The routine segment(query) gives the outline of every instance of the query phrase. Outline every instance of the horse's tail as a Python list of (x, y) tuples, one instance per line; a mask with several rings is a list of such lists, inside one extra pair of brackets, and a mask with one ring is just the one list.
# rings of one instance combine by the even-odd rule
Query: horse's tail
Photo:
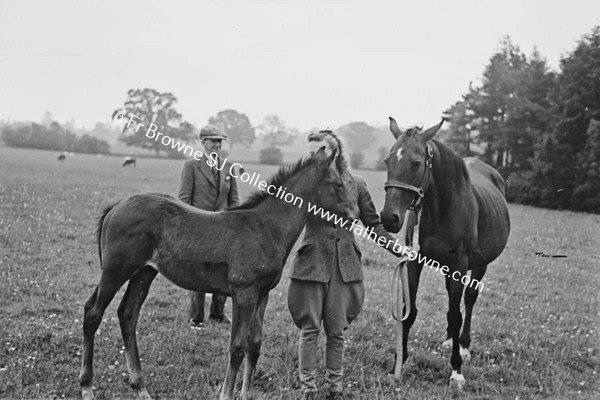
[(98, 222), (96, 228), (96, 234), (99, 254), (100, 262), (101, 266), (102, 264), (101, 239), (102, 225), (103, 227), (104, 220), (107, 215), (119, 202), (117, 202), (109, 206), (105, 207), (102, 214), (98, 220)]

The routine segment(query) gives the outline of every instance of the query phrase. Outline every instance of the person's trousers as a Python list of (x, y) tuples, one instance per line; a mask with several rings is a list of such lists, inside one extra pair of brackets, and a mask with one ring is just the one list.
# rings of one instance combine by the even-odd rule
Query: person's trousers
[(352, 321), (357, 317), (361, 310), (364, 299), (364, 286), (363, 281), (344, 283), (335, 259), (332, 277), (328, 283), (291, 279), (288, 292), (288, 306), (295, 324), (302, 330), (299, 342), (299, 374), (302, 387), (305, 392), (316, 391), (317, 345), (320, 328), (322, 322), (327, 337), (326, 346), (326, 381), (330, 391), (342, 391), (344, 332)]
[[(200, 323), (204, 322), (204, 316), (205, 292), (190, 292), (190, 318), (196, 323)], [(210, 310), (209, 318), (218, 321), (223, 321), (224, 315), (224, 308), (227, 297), (228, 296), (213, 294)]]

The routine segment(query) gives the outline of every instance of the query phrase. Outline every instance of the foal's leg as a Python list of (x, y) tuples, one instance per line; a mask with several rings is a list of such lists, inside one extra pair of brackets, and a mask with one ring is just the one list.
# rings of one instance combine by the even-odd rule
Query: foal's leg
[(250, 325), (255, 317), (257, 306), (257, 293), (246, 292), (244, 293), (238, 293), (233, 295), (232, 303), (233, 307), (232, 318), (232, 326), (230, 348), (230, 359), (226, 374), (220, 394), (220, 400), (234, 400), (234, 392), (236, 376), (247, 348), (248, 336)]
[[(460, 304), (464, 287), (463, 283), (452, 278), (453, 271), (446, 276), (446, 287), (449, 293), (449, 310), (447, 314), (448, 328), (448, 332), (452, 341), (452, 353), (450, 361), (453, 370), (450, 380), (450, 387), (453, 392), (461, 392), (465, 384), (465, 380), (461, 372), (462, 358), (460, 354), (459, 339), (460, 329), (462, 325), (462, 315), (460, 309)], [(456, 264), (456, 271), (460, 272), (462, 278), (467, 271), (467, 260), (466, 256), (462, 256)]]
[(254, 397), (254, 388), (253, 383), (257, 362), (260, 354), (262, 339), (262, 331), (264, 319), (264, 315), (268, 299), (268, 293), (260, 297), (259, 297), (256, 315), (251, 324), (248, 339), (248, 347), (246, 352), (244, 374), (241, 395), (241, 400), (252, 400)]
[(151, 284), (158, 272), (150, 266), (146, 266), (131, 277), (125, 294), (118, 308), (118, 313), (127, 361), (127, 365), (130, 377), (129, 378), (130, 385), (136, 393), (139, 400), (152, 400), (144, 386), (138, 350), (136, 335), (136, 330), (140, 309), (147, 296)]
[[(465, 317), (459, 343), (460, 341), (460, 353), (465, 361), (470, 359), (470, 349), (471, 338), (470, 334), (472, 314), (473, 308), (480, 291), (477, 287), (478, 283), (474, 285), (470, 285), (466, 288), (464, 301), (465, 305)], [(476, 280), (480, 283), (487, 269), (487, 265), (483, 266), (483, 267), (472, 270), (471, 273), (470, 281)]]
[(85, 400), (90, 400), (94, 398), (92, 387), (93, 375), (93, 362), (94, 340), (95, 334), (102, 320), (103, 314), (119, 289), (127, 280), (128, 276), (122, 275), (122, 271), (105, 269), (102, 273), (100, 281), (95, 290), (84, 306), (83, 331), (84, 336), (82, 358), (82, 364), (80, 374), (80, 384), (82, 392), (82, 398)]

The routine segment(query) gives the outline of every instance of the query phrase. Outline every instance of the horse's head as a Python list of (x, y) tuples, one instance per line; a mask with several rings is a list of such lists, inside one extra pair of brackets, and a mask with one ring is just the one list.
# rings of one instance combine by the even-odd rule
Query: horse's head
[(319, 171), (321, 178), (318, 182), (315, 192), (315, 202), (322, 208), (342, 217), (352, 220), (358, 218), (359, 212), (358, 204), (350, 192), (350, 188), (344, 181), (336, 163), (337, 150), (331, 151), (331, 154), (327, 154), (326, 147), (322, 147), (311, 156), (316, 159), (318, 166), (317, 170)]
[(428, 141), (432, 139), (441, 127), (444, 120), (438, 124), (422, 132), (418, 127), (409, 128), (402, 132), (395, 120), (390, 117), (390, 129), (396, 140), (385, 160), (387, 171), (387, 181), (385, 185), (386, 193), (385, 202), (381, 217), (385, 229), (391, 232), (398, 232), (402, 226), (405, 213), (408, 208), (418, 206), (430, 184), (431, 160), (433, 156), (433, 150)]

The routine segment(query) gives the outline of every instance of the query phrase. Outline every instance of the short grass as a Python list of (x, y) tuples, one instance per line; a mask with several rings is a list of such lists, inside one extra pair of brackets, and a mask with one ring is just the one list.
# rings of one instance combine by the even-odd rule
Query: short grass
[[(93, 228), (104, 205), (136, 193), (150, 191), (177, 194), (182, 161), (140, 158), (137, 169), (121, 167), (121, 158), (78, 155), (60, 164), (56, 153), (0, 147), (0, 398), (79, 398), (78, 379), (82, 338), (81, 323), (84, 305), (101, 275)], [(473, 326), (472, 360), (463, 369), (467, 384), (463, 399), (599, 399), (599, 358), (600, 216), (547, 210), (511, 205), (512, 232), (507, 249), (491, 266), (484, 280), (485, 289), (477, 304)], [(448, 397), (449, 354), (439, 346), (445, 337), (447, 298), (440, 273), (425, 269), (418, 297), (419, 314), (410, 336), (409, 349), (411, 354), (402, 386), (387, 378), (393, 362), (395, 323), (390, 317), (391, 279), (395, 259), (376, 245), (362, 241), (367, 291), (363, 312), (346, 333), (345, 390), (351, 399), (440, 399)], [(209, 325), (204, 331), (191, 331), (187, 324), (188, 294), (159, 276), (144, 307), (138, 328), (140, 348), (149, 392), (157, 399), (215, 399), (226, 368), (229, 332), (226, 327)], [(263, 349), (258, 368), (257, 387), (260, 399), (300, 399), (296, 350), (298, 334), (285, 304), (288, 281), (286, 268), (282, 281), (271, 293), (266, 315)], [(97, 399), (131, 398), (116, 311), (123, 289), (111, 304), (96, 337), (95, 384)], [(367, 180), (378, 210), (382, 208), (384, 172), (359, 171)], [(274, 168), (248, 164), (244, 168), (268, 176)], [(566, 254), (567, 258), (536, 258), (534, 252)], [(241, 192), (245, 198), (251, 188), (241, 183)], [(325, 347), (321, 339), (320, 358)], [(230, 300), (225, 311), (230, 314)]]

